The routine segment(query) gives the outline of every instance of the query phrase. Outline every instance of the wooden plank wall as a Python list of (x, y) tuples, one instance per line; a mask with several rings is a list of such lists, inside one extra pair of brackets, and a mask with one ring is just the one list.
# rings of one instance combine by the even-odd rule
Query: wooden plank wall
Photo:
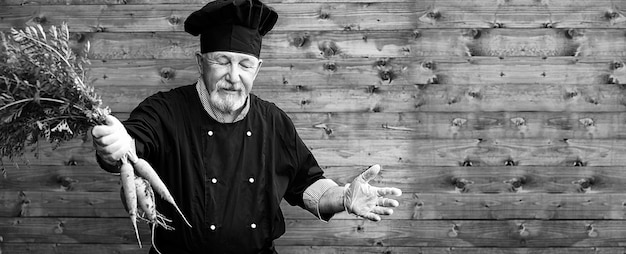
[[(284, 205), (288, 231), (277, 243), (281, 253), (624, 253), (626, 244), (626, 110), (626, 67), (626, 0), (392, 0), (374, 1), (352, 0), (266, 0), (281, 16), (274, 30), (264, 40), (262, 58), (266, 60), (253, 91), (287, 111), (329, 177), (343, 185), (369, 164), (382, 163), (383, 171), (374, 184), (396, 186), (404, 190), (400, 206), (391, 218), (375, 224), (340, 213), (329, 223), (319, 222), (306, 212)], [(0, 30), (38, 23), (48, 25), (69, 22), (75, 45), (91, 42), (91, 80), (120, 119), (128, 117), (128, 112), (149, 94), (194, 82), (198, 75), (192, 54), (199, 49), (198, 40), (183, 32), (184, 17), (206, 3), (199, 0), (0, 0)], [(131, 225), (120, 204), (118, 179), (97, 169), (90, 139), (76, 140), (53, 151), (43, 143), (38, 159), (29, 153), (18, 167), (5, 164), (5, 177), (0, 180), (0, 253), (146, 253), (147, 248), (137, 249)], [(148, 227), (142, 224), (141, 235), (145, 246), (150, 246)]]

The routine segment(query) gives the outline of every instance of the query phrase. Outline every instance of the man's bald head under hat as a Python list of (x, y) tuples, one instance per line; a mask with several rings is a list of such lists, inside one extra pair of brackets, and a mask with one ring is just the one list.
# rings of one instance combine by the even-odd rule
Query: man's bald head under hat
[(225, 51), (249, 54), (258, 58), (260, 53), (262, 37), (272, 29), (277, 20), (278, 16), (276, 12), (270, 7), (257, 0), (216, 0), (209, 3), (199, 10), (192, 13), (184, 22), (185, 31), (195, 36), (200, 35), (201, 49), (201, 53), (217, 51)]

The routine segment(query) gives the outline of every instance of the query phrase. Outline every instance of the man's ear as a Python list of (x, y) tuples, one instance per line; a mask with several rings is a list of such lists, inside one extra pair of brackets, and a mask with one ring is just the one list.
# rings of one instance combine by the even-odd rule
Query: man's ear
[(203, 57), (201, 53), (200, 52), (196, 52), (195, 55), (199, 72), (202, 76), (203, 72)]
[(263, 61), (262, 59), (259, 59), (259, 62), (256, 69), (253, 80), (255, 80), (259, 71), (261, 68)]

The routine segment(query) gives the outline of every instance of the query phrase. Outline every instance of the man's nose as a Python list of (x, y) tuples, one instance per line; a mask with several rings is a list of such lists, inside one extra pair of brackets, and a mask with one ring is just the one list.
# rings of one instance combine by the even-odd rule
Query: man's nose
[(227, 81), (231, 82), (232, 83), (237, 83), (241, 81), (241, 76), (240, 78), (241, 71), (239, 66), (235, 64), (231, 64), (228, 72), (226, 77)]

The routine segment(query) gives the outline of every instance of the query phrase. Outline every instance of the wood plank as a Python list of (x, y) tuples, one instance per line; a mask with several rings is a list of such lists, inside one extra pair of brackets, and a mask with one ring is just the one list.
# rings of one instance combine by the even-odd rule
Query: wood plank
[[(546, 27), (567, 28), (625, 28), (626, 18), (622, 11), (626, 4), (619, 2), (588, 2), (579, 0), (556, 4), (528, 0), (510, 3), (506, 1), (459, 1), (446, 0), (433, 3), (429, 1), (404, 1), (391, 4), (383, 2), (353, 3), (280, 3), (272, 4), (281, 18), (277, 22), (275, 30), (381, 30), (431, 28), (542, 28)], [(36, 23), (59, 24), (63, 21), (67, 21), (74, 31), (106, 31), (110, 32), (165, 31), (182, 31), (184, 19), (192, 12), (200, 8), (199, 4), (151, 4), (149, 9), (142, 5), (105, 5), (74, 5), (72, 9), (62, 5), (48, 5), (43, 8), (39, 5), (7, 6), (0, 11), (3, 21), (0, 25), (0, 30)]]
[[(376, 185), (383, 186), (395, 186), (409, 193), (441, 193), (487, 194), (534, 193), (585, 193), (592, 194), (625, 193), (626, 185), (622, 184), (626, 181), (626, 174), (619, 166), (613, 167), (586, 167), (582, 162), (570, 161), (570, 165), (554, 166), (503, 166), (489, 166), (483, 167), (468, 163), (474, 166), (444, 167), (427, 167), (420, 165), (408, 166), (382, 165), (383, 169), (380, 175), (372, 182)], [(357, 176), (364, 167), (352, 166), (353, 167), (331, 167), (325, 168), (325, 175), (341, 184), (347, 183)], [(573, 166), (578, 162), (582, 166)], [(509, 163), (516, 164), (515, 160)]]
[(603, 254), (623, 254), (625, 248), (619, 247), (615, 247), (599, 248), (595, 247), (585, 248), (491, 248), (451, 247), (447, 248), (427, 247), (397, 247), (393, 246), (381, 247), (362, 247), (326, 246), (277, 246), (277, 251), (280, 253), (305, 254), (321, 253), (330, 254), (378, 254), (382, 253), (405, 254), (414, 254), (418, 253), (423, 254), (586, 254), (590, 253)]
[[(13, 5), (86, 5), (134, 5), (157, 4), (191, 4), (201, 6), (213, 0), (127, 0), (123, 1), (115, 0), (39, 0), (35, 1), (15, 0), (0, 0), (0, 4), (8, 6)], [(525, 0), (509, 1), (487, 0), (470, 0), (459, 3), (453, 0), (434, 0), (429, 2), (432, 5), (447, 5), (470, 6), (484, 5), (489, 7), (500, 6), (525, 6), (529, 7), (534, 6), (539, 6), (563, 8), (581, 9), (591, 5), (591, 4), (583, 0), (564, 0), (557, 2), (540, 2)], [(272, 5), (283, 3), (285, 4), (292, 3), (362, 3), (364, 0), (272, 0), (265, 0), (264, 3)], [(610, 0), (597, 0), (593, 2), (601, 6), (609, 6), (616, 3)], [(389, 2), (393, 3), (404, 2), (414, 2), (410, 0), (380, 0), (376, 2)]]
[[(413, 254), (417, 253), (426, 254), (584, 254), (588, 253), (603, 254), (623, 254), (625, 248), (621, 247), (554, 248), (479, 248), (463, 247), (459, 248), (453, 247), (449, 248), (443, 247), (373, 247), (367, 246), (363, 247), (341, 246), (299, 246), (295, 245), (283, 246), (276, 246), (278, 253), (303, 254), (378, 254), (383, 253), (406, 254)], [(0, 251), (13, 254), (55, 254), (59, 253), (70, 254), (81, 254), (85, 253), (102, 254), (144, 254), (149, 246), (144, 246), (144, 249), (139, 249), (136, 245), (128, 244), (49, 244), (27, 243), (6, 243), (0, 245)]]
[[(387, 113), (438, 112), (495, 112), (510, 111), (579, 112), (623, 112), (626, 108), (623, 89), (617, 85), (578, 85), (556, 84), (542, 85), (538, 84), (518, 85), (510, 84), (488, 85), (437, 85), (349, 86), (268, 86), (260, 85), (253, 88), (252, 93), (275, 104), (288, 113), (306, 112), (321, 113), (372, 113), (383, 112)], [(156, 92), (169, 90), (178, 87), (174, 85), (150, 86), (137, 85), (125, 86), (113, 85), (111, 86), (97, 86), (96, 90), (102, 97), (104, 103), (117, 113), (130, 112), (143, 100)]]
[(4, 168), (4, 177), (0, 177), (0, 190), (33, 190), (55, 192), (83, 192), (81, 191), (96, 192), (115, 191), (119, 189), (119, 177), (108, 173), (100, 168), (96, 165), (89, 165), (75, 166), (69, 165), (57, 166), (19, 165), (19, 169), (13, 165), (6, 165)]
[[(256, 86), (294, 87), (335, 86), (375, 86), (429, 84), (466, 84), (480, 86), (503, 84), (560, 84), (565, 85), (618, 84), (626, 79), (626, 69), (623, 62), (610, 57), (598, 58), (555, 57), (544, 59), (529, 57), (517, 57), (500, 59), (496, 57), (441, 58), (414, 58), (348, 59), (278, 59), (265, 62), (255, 82)], [(109, 60), (95, 61), (88, 67), (90, 79), (95, 87), (134, 85), (151, 87), (178, 86), (193, 83), (198, 79), (198, 69), (194, 58), (186, 60), (179, 59), (163, 60)]]
[[(121, 203), (119, 191), (115, 192), (49, 192), (31, 191), (27, 189), (23, 191), (0, 191), (0, 217), (83, 217), (102, 218), (113, 217), (124, 218), (128, 216)], [(118, 191), (121, 185), (116, 184)]]
[(327, 139), (444, 139), (454, 138), (459, 139), (470, 138), (525, 138), (529, 139), (538, 138), (602, 139), (609, 138), (620, 139), (626, 137), (626, 113), (572, 112), (471, 112), (430, 112), (368, 113), (295, 113), (288, 113), (300, 135), (304, 140)]
[[(571, 194), (582, 193), (595, 194), (626, 193), (626, 173), (620, 166), (604, 167), (585, 167), (583, 162), (570, 161), (570, 165), (544, 167), (538, 166), (503, 166), (441, 167), (417, 165), (382, 165), (383, 169), (378, 177), (372, 183), (378, 186), (392, 186), (397, 187), (408, 193), (435, 193), (439, 194), (452, 193), (477, 194), (516, 193), (559, 193)], [(6, 177), (0, 179), (0, 191), (21, 191), (72, 192), (87, 192), (91, 193), (110, 192), (118, 193), (119, 187), (119, 177), (106, 173), (96, 165), (75, 167), (59, 166), (34, 165), (30, 167), (5, 167)], [(325, 176), (335, 181), (341, 185), (348, 183), (366, 168), (367, 164), (348, 166), (323, 166)], [(582, 166), (573, 166), (578, 162)], [(512, 164), (518, 163), (512, 160)]]
[(0, 243), (0, 250), (3, 253), (18, 254), (56, 254), (60, 253), (67, 254), (82, 254), (86, 253), (95, 254), (143, 254), (147, 253), (152, 243), (148, 242), (141, 249), (135, 244), (102, 244), (92, 243), (94, 244), (86, 243), (73, 244), (59, 243)]
[[(409, 112), (388, 113), (384, 112), (372, 113), (346, 112), (313, 113), (301, 112), (290, 112), (288, 114), (295, 126), (300, 137), (305, 140), (328, 139), (384, 139), (436, 139), (521, 138), (533, 139), (542, 138), (595, 139), (623, 139), (626, 135), (626, 113), (592, 112), (472, 112)], [(117, 112), (113, 115), (123, 121), (129, 118), (129, 113), (121, 113)]]
[[(307, 58), (322, 59), (329, 56), (331, 49), (334, 55), (343, 58), (377, 58), (463, 56), (500, 56), (504, 57), (523, 56), (539, 56), (543, 57), (564, 56), (593, 57), (625, 57), (626, 38), (617, 29), (440, 29), (420, 29), (418, 30), (371, 31), (281, 31), (271, 33), (264, 37), (261, 57), (270, 63), (274, 59), (294, 59)], [(93, 60), (102, 59), (193, 59), (193, 55), (199, 50), (199, 40), (183, 32), (137, 33), (125, 33), (89, 32), (73, 34), (72, 38), (76, 46), (89, 42), (91, 46), (89, 58)]]
[[(473, 194), (461, 193), (457, 192), (446, 193), (415, 193), (405, 192), (401, 197), (392, 197), (400, 202), (400, 206), (394, 209), (394, 214), (390, 216), (382, 216), (387, 220), (431, 220), (446, 219), (491, 220), (522, 219), (563, 220), (569, 219), (578, 220), (582, 219), (591, 220), (622, 220), (626, 218), (626, 210), (623, 206), (626, 202), (626, 195), (621, 193), (617, 194), (590, 194), (586, 193), (576, 194), (515, 193), (503, 194)], [(118, 192), (47, 192), (24, 190), (26, 191), (0, 191), (0, 217), (56, 217), (127, 218), (128, 214), (124, 209)], [(286, 219), (315, 219), (312, 214), (298, 207), (291, 206), (283, 201), (280, 206)], [(354, 219), (354, 216), (346, 213), (337, 213), (333, 219)], [(378, 184), (374, 186), (383, 186)]]
[[(443, 166), (457, 166), (469, 163), (475, 166), (502, 166), (509, 160), (520, 166), (548, 166), (573, 165), (575, 161), (587, 166), (617, 166), (626, 164), (626, 159), (623, 155), (626, 151), (626, 140), (550, 139), (457, 139), (455, 140), (304, 140), (307, 145), (322, 166), (367, 165), (378, 164), (391, 166), (402, 165)], [(38, 159), (32, 154), (26, 154), (22, 159), (27, 161), (32, 165), (96, 165), (92, 142), (72, 141), (54, 150), (47, 144), (42, 144)]]
[[(386, 246), (409, 247), (493, 247), (512, 248), (561, 247), (620, 247), (626, 234), (626, 222), (617, 220), (596, 221), (590, 220), (557, 220), (553, 221), (533, 220), (507, 220), (485, 221), (463, 220), (385, 220), (377, 223), (361, 220), (331, 220), (328, 224), (315, 220), (290, 220), (286, 221), (287, 233), (276, 241), (277, 245), (297, 245), (301, 246), (316, 245), (345, 246)], [(0, 229), (5, 243), (89, 243), (110, 244), (131, 244), (135, 241), (132, 229), (128, 219), (58, 218), (0, 218)], [(149, 239), (147, 226), (141, 225), (140, 230), (143, 239)]]
[(356, 220), (335, 220), (326, 224), (308, 220), (288, 221), (287, 228), (287, 233), (276, 241), (281, 245), (293, 244), (306, 245), (308, 241), (312, 241), (317, 245), (385, 246), (446, 247), (572, 247), (622, 247), (624, 234), (623, 221), (590, 221), (584, 220), (564, 221), (520, 220), (485, 221), (431, 221), (387, 220), (376, 223)]
[[(253, 92), (264, 98), (274, 98), (278, 106), (289, 112), (342, 112), (465, 111), (624, 111), (623, 86), (602, 84), (618, 83), (620, 79), (626, 80), (626, 70), (610, 70), (612, 63), (571, 63), (563, 65), (567, 58), (544, 65), (534, 59), (520, 64), (511, 61), (505, 66), (486, 60), (475, 63), (441, 63), (435, 72), (419, 70), (414, 74), (384, 71), (377, 73), (372, 67), (353, 62), (356, 66), (346, 66), (347, 62), (338, 64), (336, 72), (322, 71), (321, 62), (297, 63), (286, 62), (266, 68), (261, 71)], [(197, 80), (195, 64), (157, 61), (108, 62), (104, 66), (91, 68), (92, 83), (115, 112), (128, 112), (146, 97), (158, 91), (165, 91), (179, 86), (191, 84)], [(547, 81), (530, 77), (522, 78), (535, 70), (540, 75), (542, 68), (555, 71)], [(505, 72), (510, 74), (510, 79), (493, 77)], [(407, 70), (406, 65), (390, 69)], [(440, 84), (427, 84), (435, 79)], [(486, 71), (492, 67), (496, 70)]]

